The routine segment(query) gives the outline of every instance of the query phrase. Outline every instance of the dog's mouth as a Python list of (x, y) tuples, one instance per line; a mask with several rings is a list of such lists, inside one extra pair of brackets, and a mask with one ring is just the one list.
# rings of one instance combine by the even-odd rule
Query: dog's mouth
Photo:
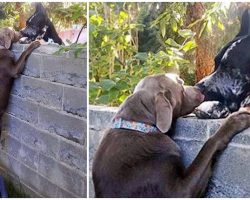
[(198, 99), (201, 103), (205, 100), (205, 96), (202, 92), (202, 91), (199, 87), (195, 86), (194, 86), (197, 91), (196, 99)]

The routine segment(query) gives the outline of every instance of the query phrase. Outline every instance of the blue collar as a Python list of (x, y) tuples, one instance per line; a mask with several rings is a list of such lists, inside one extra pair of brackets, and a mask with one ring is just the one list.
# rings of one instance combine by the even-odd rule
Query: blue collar
[(114, 118), (112, 121), (112, 128), (119, 129), (126, 129), (139, 131), (143, 133), (155, 133), (159, 132), (158, 128), (156, 126), (152, 126), (147, 124), (138, 122), (130, 121), (125, 120), (121, 118)]

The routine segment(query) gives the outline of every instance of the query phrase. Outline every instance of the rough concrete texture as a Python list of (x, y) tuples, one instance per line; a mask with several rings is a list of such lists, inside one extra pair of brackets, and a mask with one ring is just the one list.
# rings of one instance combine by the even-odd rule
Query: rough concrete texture
[[(213, 174), (206, 192), (205, 197), (215, 197), (213, 198), (222, 197), (224, 198), (229, 197), (250, 197), (250, 133), (250, 129), (248, 129), (235, 136), (229, 145), (228, 148), (217, 157), (216, 163), (213, 169)], [(173, 138), (181, 148), (185, 166), (188, 166), (196, 156), (205, 142), (218, 128), (223, 120), (201, 120), (191, 116), (183, 118), (179, 118), (176, 123), (173, 129)], [(97, 106), (90, 106), (89, 116), (90, 126), (90, 144), (89, 142), (90, 150), (90, 197), (94, 197), (94, 193), (93, 184), (91, 178), (91, 171), (93, 158), (103, 135), (104, 130), (108, 127), (112, 118), (117, 110), (117, 108), (112, 108)]]
[[(1, 136), (0, 153), (0, 167), (6, 177), (13, 177), (9, 179), (20, 189), (31, 197), (86, 197), (87, 190), (86, 181), (87, 156), (86, 149), (86, 101), (86, 79), (87, 75), (86, 62), (86, 51), (83, 51), (79, 58), (75, 58), (72, 52), (65, 53), (61, 55), (54, 54), (60, 48), (56, 45), (42, 45), (34, 51), (27, 61), (23, 74), (19, 78), (15, 80), (8, 109), (3, 120), (3, 125), (4, 129)], [(27, 45), (13, 44), (13, 50), (16, 60), (27, 46)]]

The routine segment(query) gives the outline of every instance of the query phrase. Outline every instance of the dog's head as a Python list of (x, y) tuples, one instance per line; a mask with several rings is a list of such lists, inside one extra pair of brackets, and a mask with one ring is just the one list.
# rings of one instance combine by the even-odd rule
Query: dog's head
[(250, 48), (250, 10), (246, 10), (243, 14), (241, 22), (241, 27), (240, 31), (237, 36), (222, 49), (215, 58), (215, 68), (214, 72), (210, 75), (201, 80), (197, 85), (205, 96), (205, 101), (211, 101), (215, 100), (224, 103), (232, 112), (238, 109), (241, 101), (244, 99), (250, 89), (250, 56), (249, 52)]
[(188, 86), (184, 86), (182, 80), (177, 76), (171, 74), (161, 75), (149, 76), (141, 80), (138, 84), (135, 89), (134, 94), (127, 98), (125, 102), (121, 106), (115, 117), (120, 117), (126, 120), (139, 121), (147, 124), (156, 125), (159, 130), (164, 133), (168, 131), (172, 124), (172, 120), (178, 117), (191, 113), (198, 105), (202, 103), (204, 97), (201, 93), (196, 87)]
[(44, 35), (48, 27), (49, 22), (49, 18), (48, 17), (45, 9), (41, 3), (36, 3), (36, 8), (35, 12), (26, 22), (26, 27), (20, 31), (24, 37), (27, 37), (33, 41), (38, 37)]
[(18, 42), (21, 37), (21, 34), (18, 32), (14, 31), (9, 28), (1, 28), (0, 31), (0, 45), (6, 48), (7, 49), (9, 49), (10, 48), (12, 43)]

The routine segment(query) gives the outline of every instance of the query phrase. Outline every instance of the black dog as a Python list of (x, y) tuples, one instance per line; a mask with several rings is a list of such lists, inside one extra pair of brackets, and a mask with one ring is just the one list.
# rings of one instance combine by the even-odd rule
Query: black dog
[(23, 36), (28, 38), (28, 40), (24, 42), (27, 43), (29, 43), (37, 39), (44, 39), (47, 43), (50, 39), (51, 40), (55, 43), (57, 43), (60, 45), (63, 43), (61, 38), (59, 37), (53, 24), (48, 17), (48, 16), (45, 9), (41, 3), (36, 3), (36, 8), (35, 12), (26, 22), (26, 27), (20, 31)]
[(219, 118), (226, 117), (230, 113), (236, 111), (241, 107), (246, 106), (250, 104), (250, 52), (249, 54), (250, 46), (250, 10), (245, 10), (242, 16), (241, 23), (241, 27), (239, 32), (234, 39), (225, 46), (218, 54), (215, 58), (215, 68), (213, 73), (196, 84), (200, 88), (202, 92), (205, 96), (205, 101), (201, 106), (196, 109), (195, 114), (200, 118)]

